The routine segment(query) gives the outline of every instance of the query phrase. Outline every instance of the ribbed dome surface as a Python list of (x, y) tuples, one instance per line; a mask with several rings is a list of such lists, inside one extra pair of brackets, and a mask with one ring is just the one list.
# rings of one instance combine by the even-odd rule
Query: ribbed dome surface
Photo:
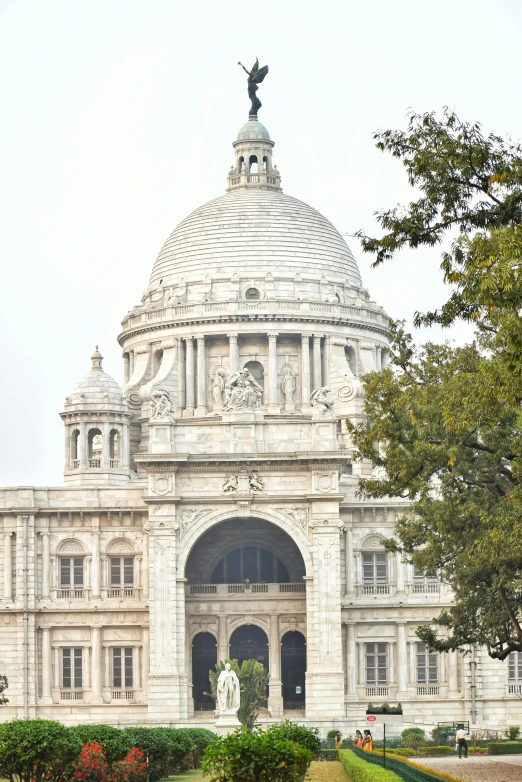
[(349, 280), (358, 286), (362, 282), (355, 259), (343, 238), (330, 222), (310, 206), (292, 197), (279, 192), (252, 189), (228, 193), (203, 205), (181, 222), (165, 243), (155, 263), (150, 280), (150, 287), (157, 287), (162, 279), (163, 286), (178, 282), (183, 277), (187, 280), (203, 279), (206, 274), (229, 276), (236, 272), (243, 277), (251, 273), (257, 276), (270, 272), (275, 276), (283, 274), (322, 275)]
[(120, 404), (124, 401), (122, 391), (116, 380), (102, 370), (93, 369), (77, 381), (71, 393), (70, 399), (71, 403), (86, 402), (94, 402), (101, 403), (109, 401), (114, 404)]

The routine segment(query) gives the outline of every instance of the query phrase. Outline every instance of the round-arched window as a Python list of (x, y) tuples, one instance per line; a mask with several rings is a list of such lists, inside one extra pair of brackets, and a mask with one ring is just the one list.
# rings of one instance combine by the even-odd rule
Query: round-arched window
[(227, 553), (216, 565), (212, 573), (211, 583), (242, 583), (247, 580), (252, 583), (289, 583), (290, 580), (288, 570), (281, 560), (273, 552), (258, 546), (241, 546)]
[(259, 289), (258, 289), (254, 287), (250, 287), (246, 290), (245, 295), (245, 299), (250, 300), (256, 300), (261, 298)]

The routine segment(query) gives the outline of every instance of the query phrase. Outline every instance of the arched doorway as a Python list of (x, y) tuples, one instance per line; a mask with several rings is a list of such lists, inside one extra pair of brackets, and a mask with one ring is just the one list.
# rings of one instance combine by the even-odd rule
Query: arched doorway
[(281, 669), (283, 709), (305, 709), (305, 685), (306, 663), (306, 642), (303, 634), (297, 631), (289, 631), (283, 636), (281, 646)]
[(217, 660), (217, 646), (215, 637), (211, 633), (201, 632), (194, 637), (192, 644), (192, 678), (193, 688), (194, 712), (203, 711), (214, 710), (214, 702), (210, 696), (203, 694), (210, 692), (209, 671), (215, 667)]
[(251, 659), (255, 659), (263, 665), (268, 672), (269, 668), (269, 651), (268, 638), (265, 632), (259, 627), (255, 625), (243, 625), (235, 630), (230, 637), (230, 659), (237, 658), (240, 667), (244, 660)]

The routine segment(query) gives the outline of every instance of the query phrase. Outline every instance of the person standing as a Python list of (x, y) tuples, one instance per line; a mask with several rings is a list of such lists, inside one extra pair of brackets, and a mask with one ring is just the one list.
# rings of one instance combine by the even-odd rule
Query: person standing
[(370, 730), (365, 729), (367, 730), (364, 730), (364, 735), (363, 739), (362, 748), (367, 751), (372, 751), (373, 749), (373, 743), (372, 736)]
[(460, 760), (462, 756), (462, 750), (464, 747), (465, 754), (465, 758), (468, 758), (468, 746), (467, 739), (468, 737), (463, 724), (460, 724), (456, 734), (456, 739), (458, 746), (458, 756)]
[(363, 738), (362, 734), (360, 730), (356, 730), (355, 735), (355, 745), (359, 747), (362, 747), (363, 743)]
[(342, 749), (342, 736), (340, 731), (337, 731), (335, 735), (335, 749)]

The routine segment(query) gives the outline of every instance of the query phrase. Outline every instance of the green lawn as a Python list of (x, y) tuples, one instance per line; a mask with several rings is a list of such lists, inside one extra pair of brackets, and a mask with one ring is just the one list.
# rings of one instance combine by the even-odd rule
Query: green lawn
[[(330, 761), (328, 762), (312, 762), (311, 766), (305, 779), (305, 782), (350, 782), (351, 778), (349, 777), (340, 761)], [(201, 769), (190, 771), (181, 775), (168, 777), (168, 780), (161, 780), (161, 782), (204, 782)]]
[(162, 782), (169, 782), (169, 780), (173, 782), (202, 782), (203, 773), (201, 769), (195, 769), (197, 770), (188, 771), (182, 774), (168, 777), (169, 778), (159, 781)]

